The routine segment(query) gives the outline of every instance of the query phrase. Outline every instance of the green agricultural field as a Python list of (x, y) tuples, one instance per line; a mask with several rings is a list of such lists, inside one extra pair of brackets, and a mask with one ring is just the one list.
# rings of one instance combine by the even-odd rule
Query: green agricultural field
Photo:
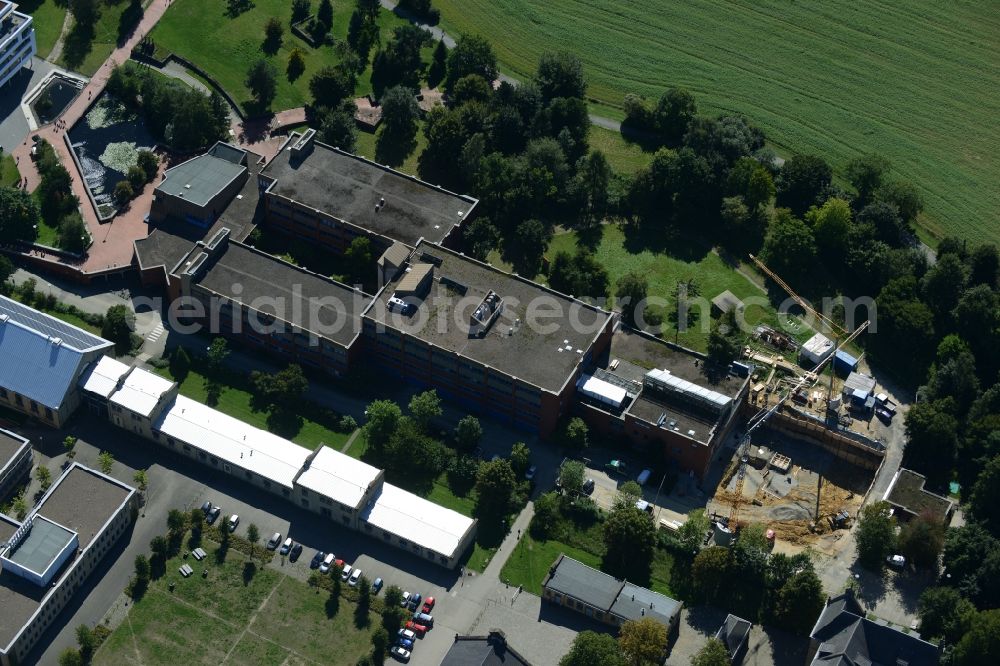
[[(263, 56), (264, 26), (268, 18), (277, 17), (285, 29), (281, 46), (274, 55), (267, 56), (278, 70), (278, 90), (270, 109), (275, 111), (301, 107), (310, 101), (309, 80), (319, 69), (338, 62), (332, 46), (324, 46), (314, 49), (290, 32), (291, 3), (286, 0), (255, 0), (253, 8), (234, 18), (226, 16), (226, 3), (213, 0), (173, 0), (170, 7), (150, 35), (161, 57), (173, 52), (195, 63), (213, 77), (243, 106), (252, 99), (244, 83), (247, 70), (252, 62)], [(334, 23), (331, 33), (340, 42), (346, 38), (349, 19), (356, 6), (353, 2), (334, 2)], [(305, 73), (291, 83), (285, 74), (289, 55), (295, 47), (302, 51), (306, 64)], [(382, 41), (389, 39), (393, 28), (406, 22), (383, 9), (379, 19)], [(357, 95), (364, 95), (370, 91), (371, 64), (358, 78)], [(431, 47), (425, 47), (425, 60), (430, 60)], [(319, 5), (316, 0), (313, 10)]]
[(921, 233), (928, 240), (950, 233), (972, 240), (999, 240), (1000, 174), (1000, 97), (1000, 14), (993, 3), (872, 2), (862, 3), (834, 0), (825, 3), (743, 0), (668, 2), (661, 0), (435, 0), (442, 13), (442, 27), (450, 33), (481, 33), (493, 41), (504, 71), (519, 77), (530, 76), (542, 51), (561, 48), (576, 52), (583, 60), (590, 85), (589, 96), (604, 106), (618, 106), (629, 91), (655, 98), (668, 86), (683, 86), (696, 94), (702, 113), (741, 112), (760, 125), (781, 153), (803, 152), (824, 155), (837, 170), (860, 153), (879, 151), (892, 160), (898, 177), (915, 182), (926, 200)]
[(67, 10), (66, 3), (58, 3), (54, 0), (20, 0), (16, 10), (33, 16), (33, 24), (36, 36), (37, 55), (42, 58), (47, 58), (61, 33)]

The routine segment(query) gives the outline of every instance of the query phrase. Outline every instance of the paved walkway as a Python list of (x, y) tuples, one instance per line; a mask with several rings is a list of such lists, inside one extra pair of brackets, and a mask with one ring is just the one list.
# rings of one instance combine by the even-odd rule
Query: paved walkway
[[(81, 213), (95, 241), (86, 260), (75, 267), (87, 273), (117, 268), (131, 264), (133, 253), (133, 242), (148, 235), (144, 217), (151, 204), (153, 185), (148, 183), (141, 195), (135, 199), (129, 209), (116, 217), (108, 224), (100, 224), (96, 211), (88, 196), (84, 182), (63, 140), (63, 131), (54, 125), (47, 125), (34, 133), (49, 142), (70, 174), (72, 181), (72, 191), (81, 201)], [(150, 32), (167, 8), (166, 0), (156, 0), (146, 8), (142, 19), (124, 44), (116, 48), (60, 119), (67, 128), (72, 128), (85, 114), (92, 100), (103, 91), (114, 66), (127, 60), (141, 36)], [(41, 179), (30, 158), (31, 142), (30, 137), (13, 151), (22, 176), (27, 178), (27, 190), (34, 190)], [(43, 260), (60, 261), (58, 257), (39, 255)]]

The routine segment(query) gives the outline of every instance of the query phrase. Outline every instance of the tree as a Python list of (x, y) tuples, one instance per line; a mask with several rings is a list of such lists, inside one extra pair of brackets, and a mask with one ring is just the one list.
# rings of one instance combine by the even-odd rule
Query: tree
[(534, 513), (530, 525), (531, 534), (538, 539), (547, 539), (558, 525), (560, 518), (560, 499), (558, 494), (554, 492), (541, 494), (534, 502)]
[(872, 153), (853, 159), (847, 164), (846, 171), (847, 178), (858, 192), (858, 198), (862, 205), (868, 202), (874, 192), (882, 185), (886, 174), (890, 168), (890, 164), (886, 158), (876, 153)]
[(204, 528), (205, 520), (205, 515), (200, 507), (195, 507), (189, 512), (188, 520), (193, 537), (194, 536), (199, 538)]
[(250, 544), (250, 557), (252, 558), (254, 554), (254, 549), (260, 538), (258, 527), (252, 522), (247, 529), (247, 539)]
[(172, 376), (178, 382), (183, 382), (190, 372), (191, 361), (189, 356), (183, 347), (177, 346), (171, 356), (169, 368)]
[(805, 155), (794, 155), (786, 161), (781, 169), (777, 182), (777, 205), (789, 208), (796, 215), (803, 215), (810, 207), (818, 204), (820, 197), (830, 185), (832, 178), (832, 168), (822, 157)]
[(891, 506), (886, 501), (878, 501), (865, 506), (861, 511), (856, 538), (856, 544), (859, 560), (868, 569), (880, 570), (884, 564), (886, 557), (894, 552), (896, 545), (896, 520), (891, 514)]
[(433, 389), (414, 395), (409, 402), (409, 410), (412, 417), (420, 428), (426, 432), (433, 420), (440, 417), (443, 413), (440, 399), (435, 390)]
[(230, 352), (226, 339), (220, 336), (213, 337), (213, 339), (206, 352), (207, 369), (212, 373), (216, 373), (221, 370), (229, 356)]
[(58, 660), (58, 666), (84, 666), (84, 662), (79, 650), (67, 646), (59, 655)]
[(677, 535), (678, 541), (686, 553), (696, 554), (700, 549), (706, 533), (711, 525), (710, 520), (704, 509), (695, 509), (688, 514), (685, 521), (678, 530)]
[(401, 84), (412, 93), (419, 89), (424, 66), (421, 56), (421, 49), (432, 40), (430, 33), (415, 25), (407, 23), (394, 29), (392, 38), (376, 54), (372, 64), (372, 85), (377, 95), (381, 97), (384, 90)]
[(365, 411), (366, 421), (364, 428), (368, 444), (377, 451), (382, 450), (399, 428), (402, 418), (402, 412), (397, 404), (389, 400), (378, 400), (369, 404)]
[(372, 654), (372, 663), (377, 664), (382, 664), (385, 659), (385, 655), (389, 642), (389, 635), (384, 627), (379, 627), (372, 633), (372, 643), (373, 647)]
[(81, 656), (84, 663), (89, 664), (93, 655), (93, 653), (97, 646), (97, 639), (90, 627), (85, 624), (80, 624), (76, 629), (75, 633)]
[(73, 211), (62, 219), (57, 234), (57, 242), (58, 246), (67, 251), (79, 254), (85, 253), (90, 244), (90, 235), (86, 225), (83, 220), (78, 211)]
[(356, 151), (357, 128), (354, 116), (355, 107), (352, 100), (344, 100), (340, 105), (332, 109), (317, 109), (317, 115), (320, 119), (316, 137), (322, 142), (352, 153)]
[(904, 224), (908, 226), (913, 223), (924, 207), (923, 199), (916, 187), (911, 183), (903, 181), (897, 181), (884, 184), (874, 194), (875, 200), (885, 202), (895, 207), (898, 211)]
[(948, 481), (953, 466), (958, 445), (958, 423), (953, 414), (954, 401), (950, 399), (919, 402), (908, 411), (905, 420), (907, 439), (904, 460), (907, 467), (925, 475), (931, 487), (940, 487)]
[(430, 67), (428, 70), (428, 85), (433, 88), (437, 86), (445, 77), (447, 69), (448, 50), (442, 39), (439, 39), (433, 53)]
[(810, 275), (814, 270), (816, 258), (816, 246), (812, 230), (801, 220), (793, 216), (789, 209), (777, 209), (769, 225), (760, 255), (763, 262), (794, 287), (797, 284), (807, 284)]
[(616, 304), (622, 309), (622, 320), (638, 329), (644, 329), (645, 317), (645, 301), (647, 297), (649, 284), (646, 276), (636, 272), (629, 272), (620, 278), (617, 283), (615, 292)]
[(691, 658), (691, 666), (730, 666), (729, 652), (724, 643), (719, 639), (715, 637), (711, 637), (695, 655)]
[(970, 278), (970, 285), (976, 285), (983, 284), (995, 289), (1000, 287), (1000, 252), (995, 244), (983, 244), (974, 248), (969, 257), (968, 261), (971, 273)]
[(45, 465), (39, 465), (35, 471), (36, 478), (39, 482), (42, 492), (46, 491), (51, 486), (51, 472)]
[(419, 116), (419, 110), (413, 92), (402, 86), (396, 86), (386, 90), (381, 99), (383, 124), (376, 141), (376, 160), (392, 165), (400, 165), (416, 146), (417, 123)]
[(148, 559), (144, 554), (139, 554), (135, 557), (134, 564), (134, 569), (137, 583), (143, 586), (148, 583), (151, 573), (151, 567)]
[(571, 187), (576, 193), (575, 198), (579, 201), (581, 208), (581, 222), (583, 226), (592, 226), (600, 223), (607, 215), (610, 207), (609, 202), (609, 187), (613, 176), (613, 172), (604, 153), (599, 150), (595, 150), (577, 162), (577, 170)]
[(471, 451), (479, 445), (483, 432), (479, 420), (473, 416), (469, 415), (462, 418), (455, 427), (455, 439), (457, 447), (461, 450), (466, 451)]
[(669, 88), (659, 99), (656, 106), (652, 111), (652, 120), (655, 131), (659, 133), (665, 143), (669, 146), (679, 146), (683, 138), (697, 114), (697, 109), (694, 96), (685, 89), (677, 88)]
[(602, 569), (620, 578), (644, 579), (650, 570), (656, 538), (656, 532), (650, 515), (633, 504), (616, 506), (605, 521), (603, 534), (606, 548)]
[(794, 574), (779, 590), (775, 615), (781, 627), (802, 635), (808, 635), (823, 609), (826, 600), (821, 582), (811, 566)]
[(23, 489), (14, 499), (12, 503), (12, 508), (15, 514), (15, 517), (19, 520), (23, 520), (27, 513), (28, 507), (26, 500)]
[(148, 475), (146, 469), (137, 469), (133, 475), (133, 479), (141, 493), (145, 493), (148, 487)]
[(626, 621), (621, 627), (618, 641), (621, 652), (627, 661), (636, 666), (644, 664), (657, 664), (661, 662), (667, 646), (668, 636), (666, 625), (652, 618), (646, 617), (639, 620)]
[(957, 666), (977, 666), (982, 664), (995, 663), (1000, 652), (1000, 610), (989, 610), (978, 613), (971, 618), (969, 631), (965, 634), (955, 647), (953, 655), (953, 663)]
[(281, 44), (284, 29), (282, 24), (278, 18), (272, 16), (265, 22), (265, 35), (264, 50), (269, 53), (273, 54), (277, 51)]
[(286, 76), (288, 80), (293, 82), (300, 78), (305, 71), (306, 65), (304, 55), (300, 49), (296, 48), (289, 53), (286, 68)]
[(532, 218), (524, 221), (517, 225), (515, 235), (518, 251), (527, 272), (536, 271), (547, 248), (551, 238), (551, 231), (540, 220)]
[(707, 348), (708, 359), (706, 365), (706, 370), (711, 370), (715, 375), (723, 376), (727, 373), (730, 365), (742, 355), (742, 338), (736, 320), (734, 311), (730, 310), (719, 318), (714, 324), (710, 333)]
[(123, 180), (116, 183), (113, 192), (113, 198), (116, 204), (120, 206), (124, 206), (135, 196), (135, 192), (128, 180)]
[(481, 463), (476, 481), (477, 499), (477, 514), (485, 517), (500, 518), (506, 515), (512, 505), (512, 496), (517, 483), (517, 479), (508, 460), (502, 458)]
[(293, 412), (300, 403), (309, 386), (308, 381), (299, 365), (291, 364), (277, 373), (271, 374), (253, 370), (250, 377), (254, 390), (254, 398), (273, 409), (280, 411)]
[(575, 54), (565, 51), (545, 52), (540, 55), (534, 81), (546, 102), (556, 98), (577, 98), (581, 99), (585, 97), (587, 85), (584, 77), (582, 64), (580, 60)]
[(596, 299), (600, 300), (607, 296), (609, 281), (608, 272), (601, 263), (597, 261), (592, 252), (585, 248), (578, 248), (575, 254), (571, 256), (566, 252), (559, 252), (553, 261), (549, 271), (549, 278), (550, 286), (557, 290), (584, 300)]
[(971, 490), (969, 501), (970, 512), (975, 519), (979, 521), (995, 534), (1000, 534), (1000, 454), (990, 459), (980, 473)]
[(114, 465), (114, 456), (109, 452), (105, 451), (101, 451), (98, 457), (99, 466), (102, 472), (109, 475)]
[(717, 546), (711, 546), (700, 551), (692, 563), (691, 576), (698, 592), (709, 602), (716, 600), (729, 581), (730, 563), (729, 549)]
[(252, 63), (248, 70), (244, 83), (254, 97), (255, 103), (263, 110), (268, 109), (275, 96), (277, 88), (277, 73), (275, 67), (269, 60), (262, 58)]
[(0, 187), (0, 237), (6, 242), (18, 240), (33, 242), (38, 234), (36, 226), (40, 214), (36, 200), (27, 192), (11, 187)]
[(929, 587), (922, 592), (918, 603), (919, 631), (925, 639), (943, 639), (949, 644), (956, 644), (968, 630), (977, 608), (953, 587)]
[(130, 167), (127, 172), (126, 177), (135, 192), (141, 192), (146, 180), (146, 172), (137, 164)]
[(512, 446), (511, 452), (509, 458), (510, 463), (517, 479), (522, 478), (530, 466), (531, 462), (531, 451), (524, 442), (515, 442)]
[(831, 197), (820, 208), (812, 207), (805, 213), (805, 220), (813, 232), (819, 254), (829, 260), (834, 260), (846, 256), (848, 234), (851, 223), (851, 212), (849, 203), (843, 199)]
[(344, 100), (353, 95), (357, 79), (356, 74), (350, 68), (339, 65), (323, 67), (309, 80), (309, 88), (316, 106), (331, 108), (338, 108)]
[(77, 438), (68, 434), (63, 441), (63, 447), (66, 452), (67, 458), (71, 460), (75, 457), (76, 453), (75, 446), (77, 442)]
[(947, 336), (939, 343), (935, 363), (931, 367), (927, 383), (924, 388), (927, 400), (937, 401), (947, 399), (953, 400), (959, 414), (964, 414), (970, 407), (980, 392), (980, 385), (976, 374), (975, 359), (967, 343), (956, 335), (952, 334)]
[(582, 462), (574, 460), (567, 460), (562, 465), (560, 469), (559, 480), (560, 486), (563, 490), (571, 495), (578, 494), (581, 490), (583, 486), (585, 473), (585, 467)]
[(330, 0), (320, 0), (317, 12), (317, 20), (327, 27), (327, 32), (333, 26), (333, 7)]
[[(293, 25), (304, 20), (310, 15), (311, 9), (311, 4), (310, 0), (292, 0), (292, 7), (291, 22)], [(332, 18), (332, 7), (331, 5), (330, 10), (331, 20)], [(328, 24), (328, 25), (332, 25), (332, 19)], [(325, 0), (328, 5), (330, 0)]]
[(126, 305), (115, 305), (108, 308), (105, 314), (102, 329), (102, 337), (114, 342), (118, 351), (127, 351), (131, 345), (131, 336), (135, 326), (135, 315)]
[(618, 644), (612, 636), (608, 634), (587, 630), (579, 633), (574, 639), (569, 652), (559, 661), (559, 666), (625, 666)]
[(470, 74), (479, 75), (491, 83), (499, 76), (496, 56), (490, 43), (483, 37), (476, 35), (463, 35), (458, 40), (448, 57), (445, 87), (449, 92), (454, 84), (460, 79)]
[(567, 423), (563, 435), (563, 440), (568, 448), (579, 451), (585, 450), (589, 445), (589, 429), (585, 421), (579, 417), (573, 417)]
[(168, 532), (173, 535), (182, 534), (187, 527), (187, 518), (183, 512), (177, 509), (171, 509), (168, 513), (167, 520)]
[(344, 254), (344, 258), (348, 273), (349, 279), (356, 283), (364, 283), (373, 266), (371, 240), (366, 236), (356, 236), (351, 242)]
[(463, 236), (468, 254), (481, 261), (485, 261), (490, 252), (501, 247), (502, 239), (499, 231), (488, 217), (482, 216), (477, 218), (464, 229)]
[(15, 268), (12, 262), (5, 256), (0, 256), (0, 293), (4, 292), (7, 281), (15, 273)]

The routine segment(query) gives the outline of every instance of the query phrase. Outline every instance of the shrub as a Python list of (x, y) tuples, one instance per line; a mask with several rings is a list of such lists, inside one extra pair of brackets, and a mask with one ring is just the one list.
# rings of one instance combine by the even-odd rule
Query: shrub
[(152, 181), (157, 176), (159, 160), (155, 153), (147, 150), (143, 150), (138, 152), (137, 163), (138, 167), (144, 172), (146, 182)]
[(115, 202), (119, 205), (124, 205), (130, 201), (135, 195), (133, 188), (128, 180), (118, 181), (114, 189), (113, 196)]

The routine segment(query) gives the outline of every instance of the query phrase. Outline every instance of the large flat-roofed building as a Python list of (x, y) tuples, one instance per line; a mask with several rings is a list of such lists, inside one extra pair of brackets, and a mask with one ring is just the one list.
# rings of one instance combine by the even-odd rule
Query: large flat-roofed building
[(114, 344), (84, 330), (0, 295), (0, 404), (27, 415), (47, 425), (57, 428), (63, 426), (80, 402), (77, 381), (89, 365), (112, 350)]
[(897, 509), (897, 516), (902, 523), (920, 515), (927, 515), (947, 526), (954, 511), (954, 502), (950, 499), (925, 489), (925, 476), (911, 470), (900, 468), (893, 477), (883, 499)]
[(295, 480), (296, 492), (300, 506), (342, 523), (354, 529), (358, 529), (358, 519), (362, 508), (367, 505), (370, 498), (379, 492), (383, 483), (384, 471), (326, 446), (321, 446), (309, 457)]
[(373, 299), (361, 291), (239, 243), (223, 239), (216, 249), (187, 271), (182, 292), (197, 300), (206, 314), (205, 321), (211, 329), (247, 346), (262, 350), (290, 361), (338, 376), (344, 374), (359, 351), (360, 314)]
[(238, 194), (248, 178), (248, 152), (223, 142), (218, 142), (207, 152), (166, 170), (162, 180), (155, 189), (149, 216), (150, 222), (154, 223), (173, 217), (207, 230), (217, 220), (231, 200)]
[(267, 226), (297, 238), (310, 240), (336, 252), (343, 252), (356, 236), (369, 236), (378, 255), (396, 240), (413, 247), (421, 239), (444, 244), (458, 236), (459, 227), (473, 216), (477, 202), (474, 198), (452, 193), (413, 177), (316, 141), (313, 130), (291, 133), (278, 154), (259, 174), (260, 188), (264, 192)]
[(20, 483), (29, 476), (32, 464), (33, 454), (29, 440), (14, 433), (0, 428), (0, 502), (4, 501)]
[(749, 378), (729, 374), (719, 377), (706, 375), (703, 356), (665, 342), (649, 335), (622, 327), (613, 335), (608, 356), (597, 360), (597, 367), (584, 374), (579, 383), (579, 413), (598, 432), (606, 436), (623, 440), (642, 450), (661, 450), (664, 461), (703, 477), (716, 451), (731, 431), (749, 389)]
[(22, 67), (29, 63), (36, 50), (36, 43), (32, 16), (16, 11), (17, 5), (6, 0), (0, 0), (0, 87), (8, 82), (20, 71)]
[(542, 583), (544, 600), (576, 611), (596, 620), (612, 626), (619, 626), (627, 621), (650, 617), (665, 625), (670, 632), (677, 627), (682, 606), (681, 602), (653, 591), (616, 578), (560, 553)]
[(367, 357), (412, 382), (437, 388), (442, 395), (512, 424), (547, 436), (574, 401), (579, 373), (609, 346), (615, 321), (612, 314), (517, 276), (509, 274), (438, 245), (423, 242), (410, 254), (409, 265), (384, 287), (364, 315), (363, 330)]
[(40, 637), (53, 622), (110, 547), (133, 521), (138, 506), (136, 489), (74, 462), (55, 482), (22, 523), (0, 516), (0, 620), (0, 665), (7, 666), (23, 663)]
[(460, 557), (471, 544), (475, 536), (476, 524), (475, 520), (420, 497), (387, 483), (383, 483), (380, 490), (368, 504), (361, 517), (361, 530), (396, 546), (449, 568), (455, 568)]

